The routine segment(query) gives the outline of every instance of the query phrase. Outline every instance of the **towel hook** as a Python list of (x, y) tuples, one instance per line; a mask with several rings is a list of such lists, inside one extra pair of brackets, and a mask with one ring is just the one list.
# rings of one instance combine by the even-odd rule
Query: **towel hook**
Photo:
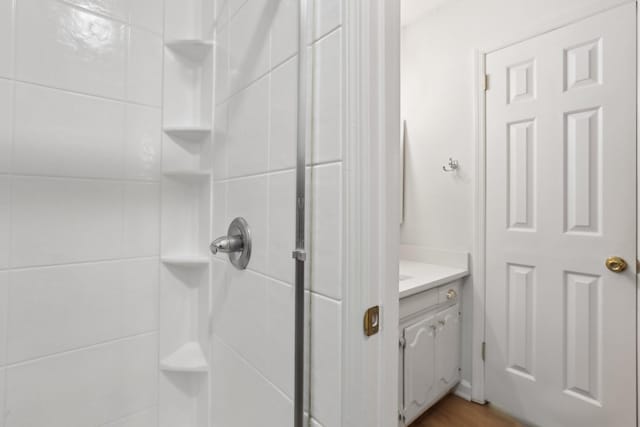
[(451, 158), (449, 158), (448, 167), (448, 169), (446, 165), (442, 166), (443, 171), (446, 172), (452, 172), (457, 170), (459, 166), (459, 165), (458, 161)]

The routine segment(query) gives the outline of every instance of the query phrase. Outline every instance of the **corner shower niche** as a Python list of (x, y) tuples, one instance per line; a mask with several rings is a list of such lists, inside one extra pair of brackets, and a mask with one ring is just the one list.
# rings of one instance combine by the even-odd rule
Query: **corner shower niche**
[(211, 263), (207, 249), (211, 234), (211, 216), (212, 120), (214, 47), (211, 35), (214, 16), (214, 0), (165, 0), (165, 25), (163, 89), (162, 186), (162, 244), (161, 249), (160, 342), (159, 425), (165, 427), (200, 427), (209, 425), (208, 403), (209, 395), (209, 304)]

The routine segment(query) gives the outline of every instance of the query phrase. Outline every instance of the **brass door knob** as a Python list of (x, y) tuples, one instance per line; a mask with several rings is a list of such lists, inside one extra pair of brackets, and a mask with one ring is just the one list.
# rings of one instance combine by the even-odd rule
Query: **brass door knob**
[(623, 272), (627, 267), (628, 266), (626, 261), (625, 260), (621, 258), (616, 256), (608, 257), (605, 263), (606, 267), (611, 271), (617, 273)]

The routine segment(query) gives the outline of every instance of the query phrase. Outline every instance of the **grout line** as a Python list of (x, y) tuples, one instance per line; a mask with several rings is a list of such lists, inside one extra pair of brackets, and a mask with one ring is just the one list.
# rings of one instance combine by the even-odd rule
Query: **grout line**
[(0, 174), (0, 176), (8, 176), (16, 178), (21, 178), (44, 179), (58, 181), (62, 180), (85, 181), (96, 181), (105, 183), (112, 182), (110, 183), (131, 184), (158, 184), (163, 180), (159, 179), (149, 180), (126, 178), (89, 177), (87, 176), (73, 176), (55, 175), (37, 174), (19, 173), (5, 172)]
[(343, 27), (342, 23), (341, 23), (336, 26), (330, 29), (312, 42), (309, 46), (314, 45), (328, 38), (332, 35), (338, 32)]
[(86, 346), (78, 347), (29, 359), (19, 361), (7, 364), (3, 367), (7, 370), (39, 362), (52, 358), (65, 356), (77, 353), (123, 342), (154, 335), (159, 336), (159, 330), (156, 325), (156, 329), (116, 338), (98, 342)]
[(71, 8), (91, 15), (118, 23), (126, 25), (146, 32), (158, 36), (163, 35), (136, 23), (131, 22), (130, 10), (127, 10), (127, 16), (126, 21), (118, 17), (97, 11), (91, 9), (72, 2), (69, 0), (57, 0), (58, 2)]
[[(229, 94), (225, 98), (215, 101), (214, 99), (215, 107), (225, 103), (238, 96), (266, 76), (272, 73), (289, 61), (298, 56), (297, 49), (295, 52), (284, 59), (274, 64), (270, 64), (266, 71), (235, 90), (232, 90), (230, 81), (231, 77), (228, 78)], [(315, 48), (317, 44), (323, 41), (336, 33), (342, 29), (342, 23), (327, 32), (317, 39), (308, 44), (307, 48)], [(229, 62), (229, 68), (230, 66), (230, 60)], [(228, 73), (229, 77), (230, 73)]]
[(44, 269), (60, 267), (69, 267), (82, 265), (99, 264), (108, 263), (127, 262), (149, 260), (159, 260), (159, 255), (143, 255), (145, 256), (123, 257), (108, 259), (101, 259), (69, 262), (50, 264), (40, 264), (24, 266), (11, 267), (0, 269), (0, 272), (19, 272), (38, 269)]
[[(34, 86), (51, 90), (53, 90), (75, 95), (93, 98), (125, 104), (156, 109), (158, 110), (162, 109), (160, 105), (147, 104), (127, 99), (128, 98), (117, 98), (98, 94), (83, 92), (78, 90), (62, 87), (53, 86), (42, 83), (20, 79), (15, 77), (10, 79), (17, 83)], [(125, 85), (125, 92), (127, 92), (126, 85), (126, 75), (123, 82)]]
[[(158, 234), (158, 245), (156, 249), (159, 255), (159, 260), (157, 268), (156, 297), (156, 317), (158, 334), (155, 351), (157, 360), (156, 379), (156, 388), (155, 392), (156, 400), (156, 423), (160, 424), (161, 415), (160, 404), (161, 399), (160, 386), (160, 371), (159, 366), (162, 348), (161, 337), (162, 313), (163, 279), (161, 258), (163, 254), (163, 229), (165, 218), (163, 209), (165, 196), (165, 181), (160, 178), (158, 188), (157, 208), (158, 222), (157, 232)], [(160, 98), (160, 130), (158, 171), (161, 178), (164, 170), (164, 155), (165, 135), (164, 131), (166, 122), (165, 113), (165, 107), (166, 99), (165, 95), (166, 79), (165, 71), (167, 54), (166, 49), (166, 4), (167, 0), (162, 0), (162, 32), (161, 36), (163, 45), (161, 56), (161, 67), (160, 71), (161, 75)]]
[(137, 410), (116, 418), (105, 423), (100, 424), (100, 427), (108, 427), (113, 424), (118, 422), (127, 420), (127, 419), (154, 409), (159, 409), (159, 403), (157, 399), (155, 404), (151, 406), (145, 407), (141, 409)]
[[(286, 286), (292, 288), (295, 286), (290, 283), (269, 275), (249, 268), (248, 267), (245, 271), (249, 272), (257, 276), (283, 286)], [(320, 292), (305, 287), (305, 292), (318, 296), (336, 303), (342, 303), (342, 299), (337, 299), (336, 297), (330, 296)], [(224, 259), (214, 258), (222, 263), (227, 264)]]
[[(17, 13), (17, 0), (11, 0), (12, 9), (11, 11), (12, 17), (11, 28), (12, 34), (11, 55), (12, 61), (10, 73), (12, 78), (9, 80), (11, 83), (11, 125), (10, 143), (11, 145), (8, 166), (8, 173), (12, 174), (14, 165), (15, 139), (15, 124), (16, 86), (15, 79), (16, 69), (17, 33), (16, 29)], [(5, 286), (5, 294), (6, 312), (1, 314), (4, 316), (4, 330), (5, 336), (3, 341), (4, 349), (4, 353), (2, 356), (3, 363), (7, 363), (9, 344), (9, 318), (10, 296), (9, 292), (11, 281), (11, 276), (7, 274)], [(7, 196), (9, 205), (7, 210), (8, 214), (9, 228), (9, 247), (13, 239), (13, 227), (11, 227), (13, 219), (13, 179), (10, 174), (7, 179), (8, 183), (8, 192)], [(6, 366), (1, 366), (0, 370), (3, 377), (3, 398), (0, 407), (6, 412), (0, 415), (0, 421), (4, 422), (6, 418), (7, 405), (9, 393)], [(9, 250), (7, 261), (11, 266), (13, 255), (13, 251)]]
[[(261, 172), (234, 177), (230, 177), (222, 179), (216, 180), (215, 183), (230, 183), (232, 182), (250, 178), (266, 177), (271, 175), (295, 171), (296, 169), (295, 167), (286, 168), (273, 170), (264, 172)], [(315, 168), (341, 164), (344, 162), (341, 160), (331, 160), (315, 163), (306, 164), (305, 169), (311, 169)]]
[[(271, 381), (257, 366), (246, 358), (229, 344), (221, 337), (217, 334), (214, 333), (214, 338), (217, 338), (218, 342), (225, 346), (228, 350), (230, 352), (239, 359), (242, 363), (244, 365), (254, 372), (269, 385), (276, 391), (280, 393), (287, 401), (293, 404), (292, 398), (278, 386)], [(214, 366), (210, 366), (210, 370), (212, 370)]]

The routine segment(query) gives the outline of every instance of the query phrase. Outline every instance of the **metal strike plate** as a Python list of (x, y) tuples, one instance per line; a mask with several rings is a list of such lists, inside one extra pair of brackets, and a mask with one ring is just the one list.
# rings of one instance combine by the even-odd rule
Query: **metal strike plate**
[(364, 317), (364, 331), (366, 336), (371, 336), (377, 334), (379, 330), (380, 323), (380, 319), (379, 306), (375, 306), (366, 310)]

